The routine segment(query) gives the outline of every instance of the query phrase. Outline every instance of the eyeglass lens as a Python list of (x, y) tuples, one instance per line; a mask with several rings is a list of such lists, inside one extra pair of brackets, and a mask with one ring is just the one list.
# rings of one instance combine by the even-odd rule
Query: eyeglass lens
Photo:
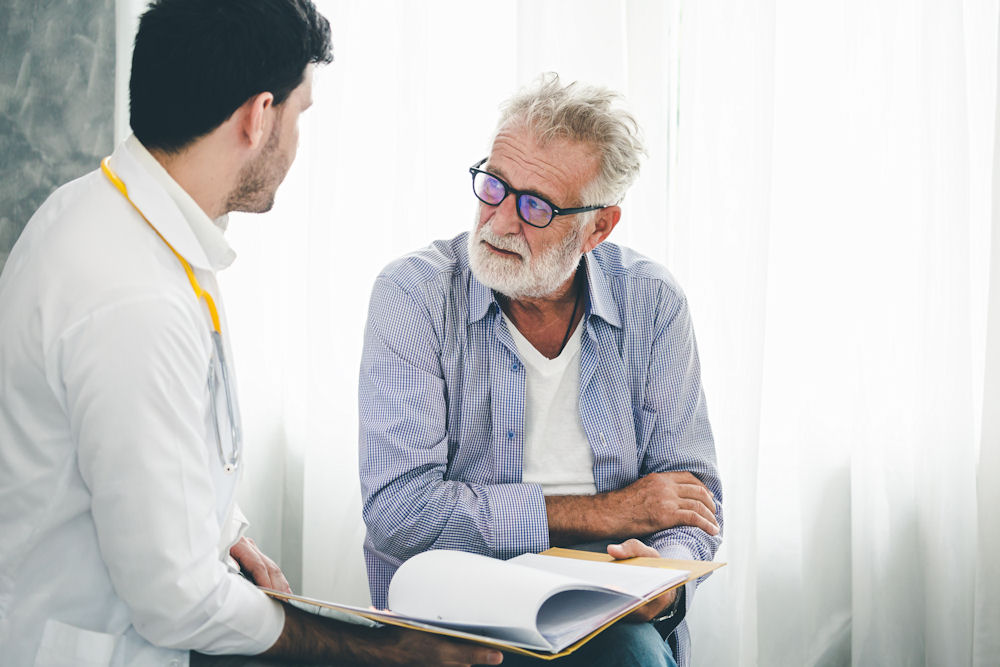
[[(542, 227), (547, 226), (553, 216), (552, 207), (545, 200), (529, 194), (519, 194), (517, 198), (517, 209), (520, 217), (529, 224)], [(508, 191), (506, 184), (499, 179), (484, 172), (476, 172), (473, 181), (475, 195), (483, 202), (494, 206), (498, 205), (506, 198)]]

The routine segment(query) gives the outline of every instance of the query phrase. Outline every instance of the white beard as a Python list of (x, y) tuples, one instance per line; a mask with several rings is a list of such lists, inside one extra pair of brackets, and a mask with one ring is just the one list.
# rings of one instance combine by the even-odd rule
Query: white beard
[[(470, 266), (474, 275), (482, 284), (512, 299), (545, 297), (555, 292), (573, 275), (582, 256), (580, 251), (585, 225), (580, 225), (566, 235), (560, 242), (533, 258), (525, 238), (521, 235), (495, 235), (487, 222), (469, 234), (468, 250)], [(500, 249), (516, 252), (520, 257), (498, 255), (484, 246), (483, 240)]]

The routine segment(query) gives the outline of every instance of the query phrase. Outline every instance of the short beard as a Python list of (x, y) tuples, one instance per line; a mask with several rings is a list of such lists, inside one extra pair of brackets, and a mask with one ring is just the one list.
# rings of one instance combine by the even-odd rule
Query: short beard
[(283, 179), (288, 166), (283, 164), (279, 148), (279, 128), (280, 122), (276, 121), (266, 143), (257, 157), (243, 166), (238, 176), (237, 185), (227, 198), (226, 210), (254, 213), (268, 212), (273, 207), (277, 188)]
[[(488, 222), (469, 234), (468, 247), (470, 267), (476, 279), (489, 288), (511, 299), (540, 298), (553, 294), (574, 274), (582, 256), (581, 247), (586, 225), (579, 224), (563, 238), (561, 242), (535, 257), (532, 256), (524, 237), (520, 235), (497, 236), (492, 231)], [(498, 248), (518, 253), (521, 257), (507, 257), (497, 255), (483, 245), (483, 240)]]

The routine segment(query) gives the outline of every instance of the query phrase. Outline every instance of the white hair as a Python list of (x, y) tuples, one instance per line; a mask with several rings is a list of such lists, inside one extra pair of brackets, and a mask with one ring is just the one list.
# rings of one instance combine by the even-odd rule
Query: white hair
[(600, 158), (600, 167), (597, 177), (582, 191), (583, 205), (609, 205), (619, 203), (638, 175), (641, 156), (645, 154), (638, 124), (630, 113), (614, 103), (621, 99), (620, 95), (607, 88), (574, 82), (563, 86), (557, 73), (550, 72), (541, 75), (534, 83), (518, 92), (501, 105), (501, 114), (497, 128), (497, 133), (505, 129), (523, 128), (532, 132), (536, 140), (543, 146), (552, 140), (566, 140), (588, 144), (596, 148)]

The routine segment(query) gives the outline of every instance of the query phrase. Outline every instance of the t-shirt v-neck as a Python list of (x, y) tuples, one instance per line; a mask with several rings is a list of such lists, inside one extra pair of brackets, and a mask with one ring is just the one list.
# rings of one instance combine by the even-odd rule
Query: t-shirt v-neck
[(596, 493), (593, 470), (594, 458), (583, 428), (579, 413), (580, 379), (580, 354), (584, 317), (577, 325), (560, 354), (555, 359), (549, 359), (535, 348), (508, 318), (507, 325), (525, 370), (525, 434), (524, 438), (522, 482), (541, 484), (545, 495), (579, 495)]

